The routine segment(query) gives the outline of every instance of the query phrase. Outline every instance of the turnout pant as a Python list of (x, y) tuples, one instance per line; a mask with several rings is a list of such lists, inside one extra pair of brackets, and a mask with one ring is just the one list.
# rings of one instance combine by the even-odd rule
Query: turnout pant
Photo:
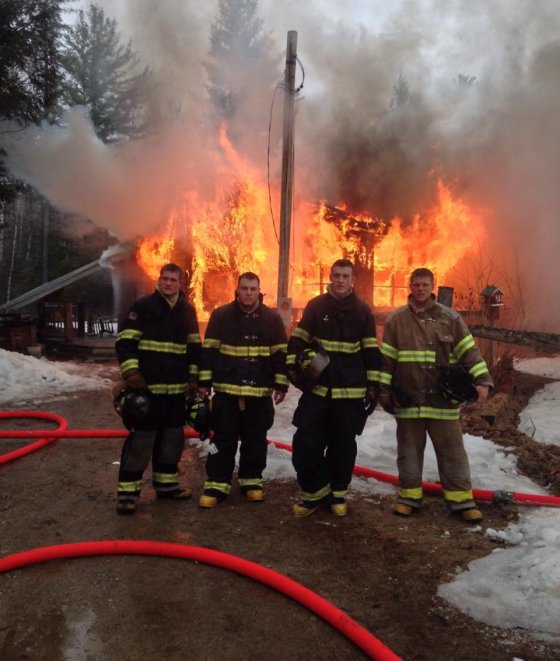
[(214, 433), (210, 445), (206, 463), (207, 479), (204, 486), (206, 492), (215, 493), (222, 496), (229, 494), (239, 441), (239, 459), (238, 482), (243, 491), (252, 488), (262, 488), (262, 474), (266, 466), (267, 450), (267, 432), (273, 424), (274, 409), (271, 397), (239, 397), (217, 392), (212, 399), (211, 425)]
[(292, 462), (297, 474), (298, 483), (302, 490), (304, 500), (318, 500), (332, 493), (336, 496), (344, 496), (351, 481), (357, 450), (356, 435), (362, 431), (366, 414), (362, 399), (333, 399), (303, 392), (293, 417), (293, 423), (297, 428), (293, 441)]
[(179, 489), (177, 466), (182, 454), (185, 443), (183, 429), (185, 418), (185, 395), (161, 395), (162, 415), (161, 422), (156, 426), (139, 427), (131, 430), (123, 445), (120, 464), (117, 494), (119, 500), (137, 500), (140, 494), (143, 474), (152, 460), (152, 485), (157, 492), (172, 492)]
[(440, 479), (443, 489), (443, 496), (450, 509), (454, 511), (474, 506), (470, 475), (469, 461), (464, 446), (463, 437), (459, 421), (447, 421), (428, 419), (397, 419), (397, 462), (400, 486), (397, 500), (416, 508), (420, 506), (423, 494), (421, 485), (425, 450), (428, 434), (432, 442), (436, 455)]

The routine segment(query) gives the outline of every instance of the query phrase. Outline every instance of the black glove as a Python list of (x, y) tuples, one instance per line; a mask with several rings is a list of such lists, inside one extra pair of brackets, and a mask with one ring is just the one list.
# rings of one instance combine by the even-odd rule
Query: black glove
[(366, 390), (366, 394), (364, 400), (364, 409), (367, 416), (371, 415), (375, 409), (377, 405), (377, 400), (375, 390), (371, 385)]

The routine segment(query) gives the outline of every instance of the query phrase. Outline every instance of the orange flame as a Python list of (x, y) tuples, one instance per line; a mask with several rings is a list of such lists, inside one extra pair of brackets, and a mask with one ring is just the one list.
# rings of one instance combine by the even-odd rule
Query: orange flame
[[(437, 203), (427, 212), (420, 211), (406, 226), (398, 216), (388, 221), (359, 214), (348, 215), (344, 208), (303, 202), (298, 205), (293, 222), (296, 234), (292, 247), (290, 290), (294, 307), (303, 307), (309, 298), (325, 290), (331, 262), (344, 256), (360, 266), (358, 275), (366, 274), (366, 287), (359, 291), (360, 295), (375, 306), (396, 306), (406, 302), (408, 276), (415, 267), (426, 266), (434, 272), (438, 283), (443, 283), (446, 277), (465, 255), (486, 237), (482, 215), (454, 196), (451, 188), (440, 179), (437, 183)], [(139, 247), (138, 262), (154, 281), (159, 275), (159, 268), (184, 246), (185, 254), (174, 259), (192, 272), (190, 287), (199, 318), (204, 320), (216, 306), (232, 300), (237, 278), (244, 271), (257, 272), (268, 305), (276, 305), (278, 250), (277, 233), (271, 219), (267, 185), (254, 167), (236, 152), (223, 126), (220, 132), (220, 145), (232, 171), (215, 176), (221, 181), (221, 193), (213, 200), (201, 200), (199, 194), (191, 190), (185, 194), (183, 209), (170, 217), (165, 231), (160, 235), (144, 239)], [(273, 203), (277, 208), (279, 193), (272, 190)]]

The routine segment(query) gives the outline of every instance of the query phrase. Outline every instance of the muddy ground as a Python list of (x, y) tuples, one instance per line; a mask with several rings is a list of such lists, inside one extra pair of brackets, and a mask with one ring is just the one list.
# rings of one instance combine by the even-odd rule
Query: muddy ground
[[(485, 520), (481, 531), (449, 517), (440, 499), (428, 498), (422, 515), (406, 521), (391, 514), (391, 498), (352, 496), (349, 516), (336, 520), (326, 511), (304, 520), (295, 520), (289, 511), (298, 494), (295, 481), (269, 483), (265, 503), (246, 503), (235, 489), (227, 502), (211, 512), (198, 509), (196, 502), (155, 502), (152, 490), (145, 488), (138, 511), (133, 517), (116, 516), (114, 503), (121, 440), (91, 439), (63, 439), (33, 454), (0, 467), (0, 556), (40, 546), (91, 540), (155, 540), (206, 547), (234, 554), (281, 572), (323, 596), (367, 628), (403, 659), (441, 661), (510, 661), (516, 657), (528, 661), (560, 659), (560, 642), (542, 641), (521, 630), (501, 630), (473, 621), (437, 597), (437, 587), (474, 559), (485, 556), (500, 545), (484, 536), (485, 527), (502, 528), (517, 517), (516, 507), (482, 503)], [(136, 661), (140, 660), (221, 661), (251, 660), (338, 661), (366, 658), (355, 645), (302, 606), (260, 584), (217, 568), (178, 559), (114, 556), (52, 562), (0, 575), (0, 660), (5, 661), (25, 660)], [(493, 429), (472, 410), (465, 417), (465, 428), (517, 448), (521, 469), (539, 483), (553, 486), (552, 493), (560, 494), (560, 448), (538, 444), (515, 431), (516, 414), (543, 380), (520, 375), (508, 422)], [(119, 427), (106, 392), (88, 392), (40, 406), (24, 406), (63, 414), (73, 429), (102, 429)], [(205, 475), (199, 449), (188, 445), (182, 460), (183, 478), (199, 495)], [(44, 423), (6, 421), (3, 428), (44, 427)], [(22, 445), (23, 441), (0, 440), (0, 454)]]

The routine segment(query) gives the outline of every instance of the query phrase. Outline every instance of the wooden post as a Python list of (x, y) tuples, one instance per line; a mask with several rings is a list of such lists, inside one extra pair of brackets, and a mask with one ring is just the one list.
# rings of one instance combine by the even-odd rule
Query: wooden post
[(278, 304), (288, 296), (288, 282), (290, 254), (291, 215), (292, 209), (293, 187), (294, 131), (295, 70), (297, 55), (297, 31), (288, 31), (287, 43), (284, 94), (283, 141), (281, 187), (280, 234), (278, 277), (278, 288), (277, 292)]
[(83, 338), (85, 336), (86, 328), (86, 312), (85, 303), (82, 301), (77, 304), (77, 320), (78, 324), (77, 333), (77, 337)]
[(64, 331), (65, 341), (68, 343), (72, 343), (74, 339), (73, 314), (73, 307), (71, 302), (63, 302), (64, 316)]

